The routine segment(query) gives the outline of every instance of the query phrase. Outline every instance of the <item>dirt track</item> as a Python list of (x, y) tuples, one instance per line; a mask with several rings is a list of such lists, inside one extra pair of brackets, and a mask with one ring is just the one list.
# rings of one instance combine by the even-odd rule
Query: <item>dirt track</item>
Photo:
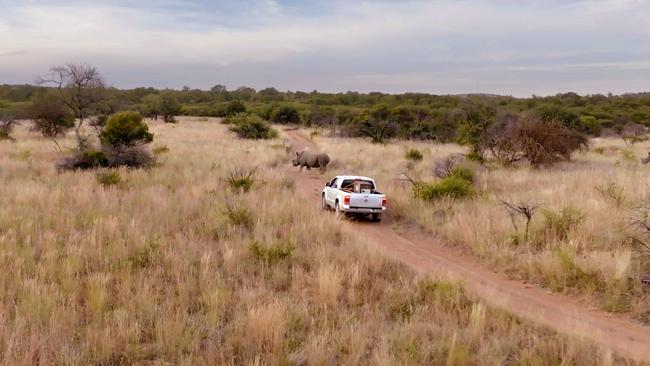
[[(557, 294), (552, 294), (542, 288), (511, 280), (490, 270), (472, 258), (461, 255), (440, 245), (436, 238), (424, 237), (418, 230), (410, 228), (394, 228), (384, 223), (361, 223), (355, 223), (355, 230), (360, 231), (365, 239), (376, 246), (384, 254), (406, 264), (420, 273), (436, 273), (463, 280), (468, 288), (494, 307), (502, 308), (520, 317), (549, 327), (561, 333), (579, 336), (597, 343), (619, 354), (627, 356), (641, 362), (650, 362), (650, 328), (599, 310), (588, 309), (570, 297)], [(297, 186), (303, 196), (310, 199), (316, 204), (320, 204), (320, 190), (329, 176), (323, 176), (316, 170), (299, 172), (297, 168), (290, 170), (298, 182)], [(316, 146), (298, 130), (285, 130), (284, 134), (293, 147), (298, 150), (305, 148), (316, 150)]]

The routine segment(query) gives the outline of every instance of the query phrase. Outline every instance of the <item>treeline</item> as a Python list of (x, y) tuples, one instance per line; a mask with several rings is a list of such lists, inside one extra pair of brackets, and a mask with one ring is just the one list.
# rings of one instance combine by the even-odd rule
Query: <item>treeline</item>
[[(292, 123), (330, 128), (338, 134), (346, 136), (367, 136), (376, 141), (394, 137), (412, 139), (435, 139), (441, 141), (457, 140), (460, 126), (467, 120), (467, 111), (477, 104), (486, 106), (493, 110), (495, 118), (522, 113), (544, 120), (553, 120), (575, 131), (594, 136), (605, 134), (631, 134), (644, 132), (650, 125), (650, 93), (628, 94), (619, 96), (598, 94), (582, 96), (575, 93), (568, 93), (545, 97), (517, 98), (507, 96), (477, 95), (458, 96), (415, 93), (396, 94), (347, 92), (343, 93), (295, 92), (281, 92), (273, 88), (267, 88), (257, 91), (253, 88), (243, 87), (229, 91), (221, 84), (208, 91), (186, 87), (181, 90), (160, 90), (152, 88), (140, 88), (125, 90), (107, 88), (99, 113), (110, 114), (126, 110), (135, 110), (148, 117), (168, 119), (176, 115), (223, 117), (245, 112), (256, 115), (274, 123)], [(18, 118), (25, 114), (31, 102), (43, 95), (54, 92), (51, 88), (27, 85), (0, 85), (0, 113), (12, 113)]]

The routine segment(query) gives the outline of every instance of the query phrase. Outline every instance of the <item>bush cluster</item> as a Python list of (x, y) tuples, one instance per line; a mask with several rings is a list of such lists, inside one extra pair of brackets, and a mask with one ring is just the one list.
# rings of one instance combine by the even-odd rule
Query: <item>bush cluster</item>
[(423, 159), (423, 155), (421, 151), (415, 148), (411, 148), (406, 151), (405, 156), (406, 159), (412, 161), (420, 161)]
[(428, 201), (433, 201), (445, 197), (457, 199), (470, 197), (476, 194), (473, 187), (474, 175), (470, 169), (462, 167), (455, 167), (449, 176), (445, 177), (434, 183), (416, 182), (413, 188), (413, 192), (416, 197)]
[(65, 158), (58, 163), (58, 169), (64, 170), (89, 169), (126, 166), (134, 168), (152, 166), (154, 158), (144, 146), (153, 140), (153, 134), (149, 132), (148, 127), (139, 113), (128, 111), (115, 114), (108, 118), (99, 135), (101, 143), (100, 148), (87, 148), (77, 152), (72, 156)]
[(230, 130), (236, 133), (240, 138), (251, 139), (268, 139), (278, 137), (278, 132), (274, 129), (273, 129), (269, 123), (258, 116), (254, 114), (244, 113), (240, 113), (231, 117), (225, 118), (223, 122), (230, 125)]

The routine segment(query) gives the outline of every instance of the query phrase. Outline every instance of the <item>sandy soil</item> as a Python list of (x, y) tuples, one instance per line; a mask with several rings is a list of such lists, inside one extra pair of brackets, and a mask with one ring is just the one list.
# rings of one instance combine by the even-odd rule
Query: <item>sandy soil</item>
[[(642, 362), (650, 362), (650, 328), (620, 317), (595, 309), (591, 309), (567, 296), (551, 293), (542, 288), (508, 279), (503, 275), (490, 270), (476, 260), (451, 250), (440, 244), (440, 238), (425, 236), (416, 228), (399, 226), (385, 219), (381, 223), (361, 222), (346, 222), (347, 225), (354, 225), (359, 234), (359, 238), (375, 246), (384, 254), (409, 266), (420, 273), (434, 273), (463, 281), (466, 287), (483, 298), (491, 306), (504, 309), (522, 318), (548, 327), (562, 333), (590, 340), (621, 354)], [(296, 185), (302, 196), (315, 204), (320, 205), (320, 193), (325, 181), (332, 177), (322, 174), (317, 170), (299, 172), (297, 167), (288, 171), (296, 180)], [(316, 145), (298, 130), (284, 130), (283, 135), (295, 150), (309, 149), (318, 150)]]

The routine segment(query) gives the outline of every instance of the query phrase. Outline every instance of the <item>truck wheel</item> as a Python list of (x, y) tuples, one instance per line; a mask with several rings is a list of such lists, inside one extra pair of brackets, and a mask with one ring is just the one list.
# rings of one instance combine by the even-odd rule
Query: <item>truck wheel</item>
[(381, 214), (374, 213), (373, 215), (372, 213), (372, 221), (376, 222), (380, 222), (381, 220)]
[(323, 210), (327, 210), (329, 209), (329, 205), (328, 207), (325, 197), (325, 195), (322, 195), (322, 208)]
[(343, 215), (343, 213), (340, 209), (340, 207), (338, 201), (337, 201), (335, 205), (335, 212), (337, 217), (342, 217)]

